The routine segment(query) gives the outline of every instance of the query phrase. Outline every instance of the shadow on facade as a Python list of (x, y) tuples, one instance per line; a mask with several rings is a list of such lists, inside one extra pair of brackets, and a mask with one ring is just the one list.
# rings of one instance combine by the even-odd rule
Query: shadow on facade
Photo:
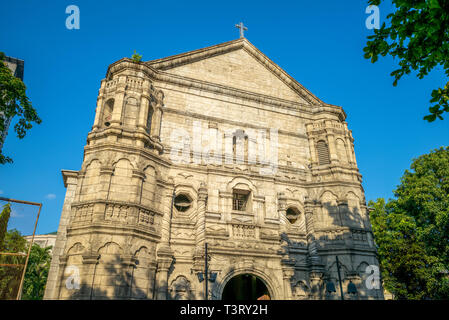
[[(135, 271), (136, 267), (132, 266), (127, 267), (122, 265), (122, 261), (119, 256), (117, 256), (106, 264), (99, 263), (95, 268), (95, 272), (91, 278), (90, 284), (85, 282), (81, 282), (79, 289), (74, 288), (72, 289), (65, 288), (61, 289), (67, 293), (61, 298), (73, 300), (119, 300), (142, 299), (151, 299), (152, 297), (148, 297), (149, 291), (140, 288), (135, 278)], [(64, 281), (62, 285), (66, 285), (66, 281)]]
[[(283, 267), (289, 268), (293, 272), (289, 280), (292, 299), (304, 300), (311, 299), (340, 299), (340, 291), (335, 256), (338, 255), (340, 263), (340, 272), (345, 300), (363, 299), (381, 297), (381, 290), (369, 290), (364, 283), (367, 276), (364, 272), (366, 267), (370, 264), (377, 264), (375, 253), (374, 243), (370, 235), (369, 218), (361, 213), (358, 208), (351, 209), (346, 205), (334, 205), (330, 203), (323, 203), (323, 213), (327, 212), (328, 221), (325, 232), (320, 227), (319, 217), (314, 213), (314, 237), (304, 243), (304, 239), (294, 241), (287, 231), (280, 235), (281, 250), (279, 252)], [(121, 299), (157, 299), (159, 291), (167, 292), (167, 300), (204, 300), (204, 282), (199, 282), (196, 274), (186, 276), (180, 275), (168, 282), (165, 288), (158, 288), (155, 277), (155, 272), (144, 265), (125, 265), (118, 255), (106, 262), (101, 262), (96, 265), (94, 275), (82, 283), (79, 289), (68, 290), (64, 288), (63, 299), (90, 299), (94, 300)], [(252, 281), (259, 279), (264, 285), (272, 300), (273, 296), (268, 284), (256, 274), (251, 273), (251, 269), (244, 271), (232, 268), (225, 271), (233, 277), (217, 277), (214, 282), (208, 282), (209, 299), (216, 300), (220, 299), (233, 300), (256, 300), (262, 291), (262, 286), (256, 284), (256, 290), (245, 295), (234, 293), (233, 299), (233, 291), (240, 286), (244, 286), (245, 280), (241, 277), (239, 281), (234, 279), (245, 274), (256, 277)], [(360, 254), (354, 254), (353, 249), (365, 250), (368, 257), (363, 260), (353, 260)], [(357, 294), (348, 294), (348, 285), (351, 280), (357, 287)], [(169, 278), (174, 273), (176, 261), (174, 258), (173, 262), (168, 271)], [(334, 283), (335, 292), (327, 292), (327, 282)], [(312, 281), (310, 275), (313, 271), (320, 278), (316, 281)], [(310, 242), (315, 241), (316, 252)]]
[[(339, 259), (340, 271), (344, 300), (378, 299), (383, 297), (381, 289), (369, 289), (366, 284), (366, 280), (369, 275), (365, 271), (368, 266), (373, 264), (378, 265), (374, 242), (372, 237), (368, 213), (363, 214), (359, 208), (349, 208), (345, 202), (339, 205), (334, 205), (330, 202), (322, 203), (322, 212), (314, 212), (313, 237), (309, 237), (305, 248), (302, 241), (292, 240), (288, 232), (281, 234), (281, 246), (282, 264), (301, 270), (291, 277), (289, 282), (293, 299), (319, 299), (336, 300), (341, 299), (341, 295), (336, 260), (337, 255)], [(296, 253), (302, 249), (307, 251), (305, 264), (295, 268), (296, 258), (301, 255)], [(306, 274), (316, 271), (320, 276), (319, 283), (314, 283)], [(352, 294), (348, 287), (350, 282), (356, 286), (357, 292)], [(329, 292), (328, 282), (333, 284), (334, 292)], [(354, 251), (365, 251), (363, 256)], [(319, 215), (324, 215), (328, 221), (323, 223), (323, 216)]]

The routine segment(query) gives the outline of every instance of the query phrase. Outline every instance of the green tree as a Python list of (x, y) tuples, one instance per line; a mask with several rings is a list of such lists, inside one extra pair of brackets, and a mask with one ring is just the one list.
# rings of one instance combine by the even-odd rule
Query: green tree
[[(17, 266), (0, 266), (0, 300), (12, 299), (16, 299), (19, 286), (23, 270), (23, 267)], [(14, 253), (27, 253), (27, 242), (17, 230), (14, 229), (7, 232), (5, 238), (3, 252)], [(16, 256), (0, 255), (0, 264), (17, 265), (24, 264), (26, 257), (24, 256)]]
[(383, 198), (368, 202), (371, 209), (370, 216), (378, 252), (380, 265), (385, 288), (399, 299), (449, 299), (449, 147), (443, 147), (413, 160), (410, 171), (406, 170), (401, 179), (401, 183), (394, 192), (395, 199), (390, 199), (387, 204)]
[(9, 203), (5, 205), (4, 204), (2, 212), (0, 214), (0, 252), (3, 250), (4, 242), (7, 231), (7, 227), (11, 212), (10, 203)]
[(42, 300), (44, 295), (45, 288), (51, 261), (50, 251), (52, 247), (51, 246), (43, 248), (33, 243), (31, 250), (27, 268), (25, 276), (22, 294), (22, 299), (27, 300)]
[[(25, 137), (27, 130), (32, 129), (32, 122), (40, 124), (41, 120), (38, 116), (36, 111), (33, 107), (26, 94), (26, 87), (21, 79), (15, 77), (4, 61), (5, 57), (4, 53), (0, 51), (0, 136), (6, 129), (6, 119), (13, 117), (18, 116), (18, 122), (15, 124), (14, 129), (19, 139), (21, 139)], [(1, 148), (0, 150), (0, 164), (12, 163), (12, 159), (2, 154)]]
[[(368, 42), (364, 49), (365, 57), (373, 63), (378, 60), (379, 55), (384, 56), (389, 55), (396, 59), (400, 68), (390, 73), (394, 78), (393, 86), (396, 86), (399, 79), (405, 74), (409, 74), (413, 71), (418, 71), (417, 76), (421, 79), (437, 66), (442, 66), (447, 76), (449, 75), (449, 0), (391, 0), (395, 8), (395, 12), (387, 15), (388, 25), (384, 22), (380, 28), (374, 30), (374, 35), (368, 36)], [(449, 111), (449, 81), (442, 88), (432, 90), (429, 110), (430, 114), (423, 118), (431, 123), (437, 118), (443, 120), (442, 114)], [(368, 0), (369, 5), (378, 5), (384, 0)]]
[(134, 49), (134, 52), (132, 56), (132, 60), (136, 62), (140, 62), (142, 58), (142, 55), (139, 55)]

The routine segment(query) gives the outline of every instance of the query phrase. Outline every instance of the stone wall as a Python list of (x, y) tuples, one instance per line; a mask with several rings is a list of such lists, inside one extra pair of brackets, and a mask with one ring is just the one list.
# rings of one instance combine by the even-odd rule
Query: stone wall
[[(382, 299), (382, 290), (366, 290), (366, 266), (377, 264), (364, 195), (354, 153), (352, 133), (348, 128), (343, 108), (323, 103), (267, 58), (244, 38), (231, 42), (168, 58), (139, 63), (123, 59), (111, 65), (100, 88), (94, 125), (88, 136), (82, 170), (70, 174), (72, 183), (68, 187), (45, 299), (204, 299), (204, 282), (199, 282), (197, 275), (204, 271), (204, 244), (209, 243), (209, 269), (218, 276), (209, 286), (209, 298), (220, 299), (227, 282), (234, 276), (246, 273), (261, 278), (272, 299), (335, 299), (337, 293), (327, 293), (325, 283), (336, 281), (335, 256), (339, 255), (345, 289), (351, 280), (357, 287), (359, 294), (346, 296), (351, 299)], [(243, 210), (235, 209), (236, 193), (247, 199)], [(75, 289), (69, 280), (79, 274), (79, 287)], [(323, 152), (328, 152), (327, 160), (321, 159)]]

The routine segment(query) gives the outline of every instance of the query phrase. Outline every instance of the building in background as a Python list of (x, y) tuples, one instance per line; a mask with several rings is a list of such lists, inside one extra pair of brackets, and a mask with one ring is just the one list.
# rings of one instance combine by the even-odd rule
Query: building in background
[[(50, 246), (54, 247), (55, 245), (57, 234), (56, 232), (53, 233), (41, 235), (35, 235), (34, 237), (34, 241), (33, 243), (38, 245), (43, 248)], [(23, 237), (29, 242), (31, 242), (32, 238), (32, 235), (28, 236)]]

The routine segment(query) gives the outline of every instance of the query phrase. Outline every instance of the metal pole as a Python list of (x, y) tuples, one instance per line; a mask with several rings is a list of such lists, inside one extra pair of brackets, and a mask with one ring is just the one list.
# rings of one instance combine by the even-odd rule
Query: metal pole
[(136, 261), (135, 261), (132, 266), (133, 269), (132, 270), (131, 280), (129, 294), (129, 299), (132, 299), (132, 289), (133, 283), (134, 271), (137, 266), (138, 262)]
[(208, 300), (208, 252), (207, 254), (208, 249), (208, 245), (209, 244), (205, 243), (205, 300)]
[[(42, 204), (39, 204), (39, 208), (37, 216), (35, 223), (32, 237), (31, 242), (30, 242), (28, 251), (21, 279), (18, 293), (17, 298), (17, 300), (20, 300), (22, 295), (23, 284), (24, 280), (31, 250), (32, 247), (34, 242), (34, 238), (40, 213), (41, 212)], [(23, 201), (22, 203), (28, 203), (24, 201)], [(27, 204), (31, 204), (33, 203), (29, 203)]]
[(169, 236), (168, 243), (170, 247), (171, 237), (171, 226), (173, 214), (173, 210), (174, 202), (176, 194), (175, 191), (175, 187), (173, 190), (172, 196), (172, 200), (170, 209), (170, 213), (169, 230)]
[(18, 203), (31, 205), (40, 206), (43, 204), (34, 202), (27, 201), (14, 199), (8, 198), (0, 197), (0, 200), (8, 202), (14, 202)]
[(90, 300), (92, 300), (94, 287), (94, 282), (96, 270), (97, 264), (98, 264), (100, 259), (101, 259), (101, 255), (100, 254), (97, 258), (97, 260), (94, 266), (94, 269), (92, 281), (90, 295)]
[(338, 275), (340, 287), (341, 295), (341, 300), (344, 300), (344, 298), (342, 284), (340, 272), (340, 268), (339, 263), (338, 256), (336, 256), (336, 260)]

